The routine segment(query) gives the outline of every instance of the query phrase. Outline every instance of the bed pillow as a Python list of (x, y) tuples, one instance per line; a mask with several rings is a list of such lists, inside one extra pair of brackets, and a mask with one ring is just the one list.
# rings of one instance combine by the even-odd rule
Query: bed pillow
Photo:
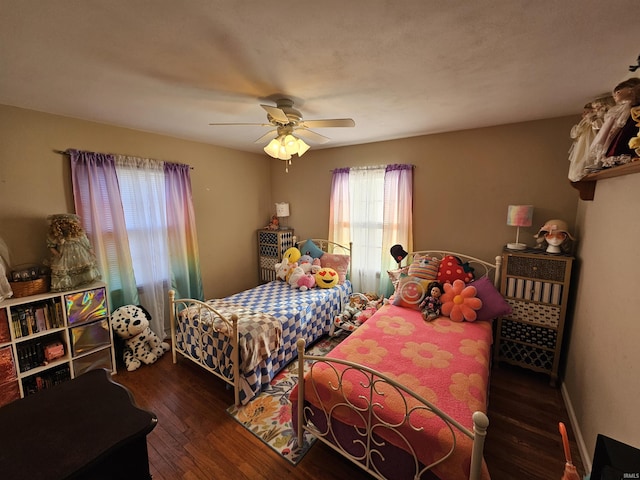
[(306, 240), (306, 241), (298, 247), (302, 255), (308, 255), (315, 259), (316, 258), (321, 258), (325, 252), (322, 251), (314, 242), (310, 240)]
[(408, 271), (409, 266), (405, 266), (394, 270), (388, 270), (387, 272), (389, 279), (391, 282), (395, 290), (399, 281), (402, 276), (406, 276)]
[(399, 280), (391, 303), (394, 305), (412, 309), (415, 310), (420, 310), (419, 306), (426, 293), (428, 285), (431, 281), (409, 276), (402, 276)]
[(454, 322), (461, 322), (464, 320), (471, 322), (477, 320), (477, 312), (482, 306), (482, 301), (476, 296), (477, 292), (476, 288), (470, 285), (466, 285), (463, 280), (457, 279), (450, 283), (444, 283), (444, 292), (440, 298), (442, 304), (441, 311), (442, 315), (447, 316)]
[(506, 301), (500, 292), (496, 289), (491, 281), (488, 277), (483, 277), (468, 284), (475, 287), (477, 291), (476, 295), (482, 302), (482, 306), (477, 312), (477, 320), (490, 320), (498, 317), (499, 316), (509, 315), (512, 311), (511, 307)]
[(436, 280), (439, 271), (440, 261), (436, 258), (425, 256), (416, 256), (408, 269), (408, 275), (426, 280)]
[(448, 283), (452, 283), (456, 280), (461, 280), (465, 283), (471, 282), (474, 278), (473, 273), (473, 269), (468, 262), (464, 263), (457, 257), (450, 255), (446, 255), (440, 263), (437, 278), (438, 281), (443, 284)]
[(339, 276), (339, 284), (343, 284), (345, 282), (349, 269), (350, 255), (338, 254), (324, 253), (320, 258), (321, 266), (324, 268), (331, 268), (337, 272)]

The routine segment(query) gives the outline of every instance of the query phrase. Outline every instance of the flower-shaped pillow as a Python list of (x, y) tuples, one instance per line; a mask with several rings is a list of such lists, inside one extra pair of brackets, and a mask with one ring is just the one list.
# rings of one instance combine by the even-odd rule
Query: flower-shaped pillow
[(477, 291), (475, 287), (465, 285), (464, 281), (457, 279), (451, 284), (447, 283), (443, 286), (445, 291), (440, 299), (442, 303), (441, 311), (443, 315), (448, 316), (454, 322), (470, 321), (475, 321), (477, 317), (476, 311), (482, 307), (482, 301), (476, 297)]

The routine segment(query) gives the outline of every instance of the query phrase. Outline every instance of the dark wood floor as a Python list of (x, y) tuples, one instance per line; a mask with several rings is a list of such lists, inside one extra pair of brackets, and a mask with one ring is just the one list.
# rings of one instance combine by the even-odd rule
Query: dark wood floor
[[(296, 467), (292, 466), (233, 420), (224, 410), (233, 403), (233, 395), (220, 381), (188, 360), (179, 360), (177, 365), (172, 365), (171, 356), (168, 352), (155, 364), (130, 373), (123, 369), (113, 378), (130, 389), (140, 407), (153, 411), (160, 421), (148, 438), (150, 465), (154, 480), (199, 479), (295, 479), (343, 479), (355, 480), (371, 478), (355, 466), (340, 457), (318, 441)], [(557, 423), (562, 420), (567, 426), (572, 444), (573, 460), (582, 476), (584, 472), (559, 389), (550, 387), (545, 376), (506, 365), (493, 368), (488, 416), (490, 423), (485, 449), (485, 458), (493, 480), (512, 480), (516, 479), (541, 480), (560, 479), (564, 468), (564, 455)]]

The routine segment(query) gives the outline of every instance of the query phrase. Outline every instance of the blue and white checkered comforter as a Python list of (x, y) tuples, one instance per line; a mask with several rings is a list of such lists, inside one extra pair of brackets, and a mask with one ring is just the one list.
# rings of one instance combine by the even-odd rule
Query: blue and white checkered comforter
[[(254, 312), (259, 312), (270, 315), (282, 323), (282, 339), (280, 348), (271, 355), (261, 361), (252, 371), (242, 372), (240, 397), (241, 403), (245, 404), (261, 391), (268, 388), (273, 377), (293, 359), (297, 357), (296, 341), (302, 337), (308, 345), (324, 334), (328, 332), (335, 316), (339, 313), (352, 292), (350, 281), (329, 289), (316, 288), (305, 291), (295, 289), (285, 282), (275, 281), (224, 298), (225, 303), (240, 306)], [(207, 365), (219, 365), (230, 375), (231, 369), (229, 362), (220, 362), (221, 357), (230, 353), (218, 351), (218, 345), (224, 344), (214, 337), (224, 334), (213, 332), (210, 344), (205, 347), (203, 352), (193, 352), (195, 345), (180, 345), (183, 349), (192, 351), (198, 358), (203, 357)], [(190, 343), (190, 335), (178, 339)]]

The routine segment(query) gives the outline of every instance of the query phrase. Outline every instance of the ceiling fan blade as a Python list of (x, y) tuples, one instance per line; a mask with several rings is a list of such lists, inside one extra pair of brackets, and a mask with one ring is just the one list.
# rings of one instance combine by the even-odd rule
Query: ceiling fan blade
[(280, 123), (287, 124), (289, 123), (289, 119), (283, 110), (279, 108), (267, 105), (261, 105), (262, 108), (266, 110), (269, 115), (276, 121)]
[(277, 134), (277, 130), (275, 129), (273, 130), (271, 130), (263, 135), (259, 138), (254, 141), (254, 143), (262, 143), (271, 137), (275, 134)]
[(316, 143), (321, 144), (327, 143), (330, 139), (329, 138), (312, 131), (305, 128), (296, 128), (294, 130), (297, 135), (304, 138)]
[(355, 127), (355, 120), (348, 118), (343, 119), (335, 119), (313, 120), (308, 120), (300, 122), (300, 126), (311, 128), (317, 128), (340, 127)]
[(209, 123), (210, 126), (262, 126), (262, 127), (266, 126), (270, 127), (274, 125), (263, 123)]

